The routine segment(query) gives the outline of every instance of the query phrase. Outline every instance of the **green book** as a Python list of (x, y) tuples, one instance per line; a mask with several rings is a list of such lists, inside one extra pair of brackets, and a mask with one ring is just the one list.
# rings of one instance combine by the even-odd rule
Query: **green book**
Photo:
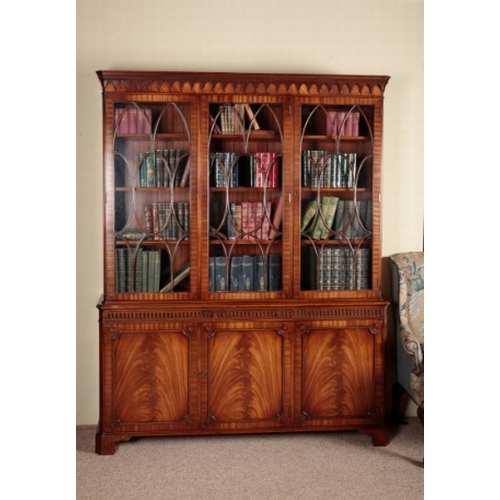
[(328, 239), (333, 223), (335, 215), (339, 200), (340, 199), (336, 197), (332, 196), (323, 198), (323, 212), (325, 221), (322, 228), (320, 239)]
[(328, 235), (328, 229), (326, 226), (327, 222), (326, 220), (328, 204), (329, 204), (329, 197), (323, 197), (321, 201), (321, 210), (318, 210), (318, 214), (314, 223), (311, 233), (311, 237), (314, 239), (324, 239), (323, 236), (324, 234)]
[(317, 212), (318, 208), (318, 204), (317, 199), (312, 199), (309, 203), (303, 215), (302, 219), (301, 228), (301, 232), (303, 232), (307, 229)]

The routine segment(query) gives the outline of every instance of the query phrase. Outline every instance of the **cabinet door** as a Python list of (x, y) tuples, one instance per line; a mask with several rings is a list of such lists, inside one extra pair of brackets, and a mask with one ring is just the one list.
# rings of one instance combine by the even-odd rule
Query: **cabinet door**
[(371, 296), (379, 284), (379, 260), (378, 224), (379, 218), (379, 196), (380, 141), (378, 125), (379, 109), (372, 103), (360, 100), (324, 101), (320, 104), (303, 103), (297, 110), (297, 122), (301, 124), (299, 149), (300, 161), (300, 208), (296, 221), (297, 234), (299, 234), (300, 291), (302, 296), (321, 293), (335, 294), (339, 296)]
[(290, 407), (290, 347), (289, 326), (281, 324), (240, 324), (215, 325), (207, 327), (204, 335), (207, 352), (207, 377), (205, 390), (202, 390), (202, 412), (205, 416), (205, 426), (210, 429), (238, 431), (247, 429), (258, 430), (270, 429), (286, 425), (288, 411)]
[(101, 357), (105, 358), (102, 377), (103, 408), (101, 420), (105, 430), (115, 432), (140, 430), (145, 433), (150, 432), (191, 428), (196, 420), (196, 379), (192, 376), (194, 363), (192, 358), (193, 328), (180, 325), (176, 328), (152, 328), (148, 330), (135, 331), (131, 329), (111, 328), (104, 337)]
[(185, 100), (173, 102), (116, 102), (109, 106), (113, 126), (107, 132), (107, 156), (106, 183), (108, 208), (106, 237), (107, 249), (107, 293), (118, 299), (142, 299), (147, 293), (152, 298), (164, 300), (186, 296), (196, 290), (196, 273), (191, 273), (192, 257), (195, 246), (196, 238), (191, 229), (196, 209), (196, 200), (192, 194), (196, 189), (196, 154), (197, 132), (193, 126), (196, 120), (193, 103)]
[(223, 298), (234, 298), (238, 299), (282, 297), (289, 288), (290, 281), (285, 271), (284, 256), (290, 254), (286, 233), (284, 197), (285, 185), (291, 182), (289, 158), (285, 157), (284, 131), (285, 127), (284, 100), (278, 98), (273, 102), (260, 102), (256, 99), (240, 100), (230, 103), (217, 101), (214, 95), (207, 104), (208, 112), (208, 133), (207, 174), (204, 181), (208, 184), (208, 203), (207, 231), (208, 237), (208, 259), (205, 291), (215, 300), (221, 298), (221, 293), (227, 293)]
[(382, 331), (379, 325), (354, 326), (317, 325), (301, 325), (296, 336), (295, 352), (296, 374), (295, 387), (297, 420), (306, 426), (328, 425), (334, 428), (339, 424), (375, 422), (383, 416), (383, 380)]

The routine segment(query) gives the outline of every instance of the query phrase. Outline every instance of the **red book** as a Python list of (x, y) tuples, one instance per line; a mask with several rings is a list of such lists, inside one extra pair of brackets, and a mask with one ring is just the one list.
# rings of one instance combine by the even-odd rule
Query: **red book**
[(269, 178), (269, 182), (268, 187), (277, 188), (280, 184), (280, 172), (281, 164), (280, 159), (276, 153), (271, 153), (271, 172)]
[(353, 112), (352, 115), (352, 136), (359, 136), (359, 127), (360, 113), (358, 112)]
[(263, 232), (263, 208), (262, 203), (258, 202), (254, 202), (253, 204), (254, 223), (254, 227), (256, 230), (256, 237), (259, 239), (264, 239)]
[(246, 240), (250, 239), (249, 235), (248, 234), (251, 228), (250, 229), (249, 220), (249, 208), (250, 202), (242, 202), (242, 230), (244, 234), (243, 235), (242, 239)]
[(256, 172), (255, 179), (255, 187), (263, 187), (266, 173), (266, 167), (264, 153), (260, 152), (255, 152), (255, 168)]
[[(266, 202), (266, 209), (262, 219), (261, 239), (265, 240), (269, 239), (269, 234), (271, 225), (270, 221), (271, 213), (271, 202)], [(259, 203), (258, 205), (262, 208), (262, 205)]]
[(128, 115), (128, 133), (132, 134), (136, 134), (137, 132), (137, 125), (138, 109), (136, 108), (128, 108), (126, 112)]
[(136, 130), (138, 134), (146, 134), (151, 132), (151, 122), (152, 112), (150, 108), (145, 108), (140, 110), (135, 110), (139, 112), (137, 112), (137, 117)]
[(129, 126), (128, 124), (129, 120), (129, 116), (127, 110), (121, 109), (115, 109), (115, 125), (118, 134), (129, 134)]
[(337, 112), (333, 110), (329, 110), (331, 111), (327, 111), (326, 133), (326, 135), (331, 136), (332, 136), (336, 135), (337, 131)]
[(345, 134), (346, 120), (346, 112), (344, 111), (338, 111), (337, 114), (337, 129), (336, 131), (337, 135), (342, 136), (347, 135)]

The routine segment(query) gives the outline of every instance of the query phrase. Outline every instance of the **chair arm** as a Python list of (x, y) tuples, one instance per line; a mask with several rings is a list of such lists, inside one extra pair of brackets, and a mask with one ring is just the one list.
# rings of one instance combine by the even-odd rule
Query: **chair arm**
[(413, 373), (417, 375), (423, 374), (424, 370), (424, 347), (414, 335), (405, 331), (405, 333), (401, 332), (401, 339), (403, 348), (405, 352), (413, 358), (414, 364)]

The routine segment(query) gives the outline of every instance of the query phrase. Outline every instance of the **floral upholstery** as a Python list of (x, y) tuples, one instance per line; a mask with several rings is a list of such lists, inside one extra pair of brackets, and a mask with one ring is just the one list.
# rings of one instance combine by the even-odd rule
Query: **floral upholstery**
[(407, 252), (396, 254), (390, 257), (391, 267), (392, 297), (395, 310), (396, 330), (397, 382), (407, 392), (423, 414), (424, 400), (424, 252)]

